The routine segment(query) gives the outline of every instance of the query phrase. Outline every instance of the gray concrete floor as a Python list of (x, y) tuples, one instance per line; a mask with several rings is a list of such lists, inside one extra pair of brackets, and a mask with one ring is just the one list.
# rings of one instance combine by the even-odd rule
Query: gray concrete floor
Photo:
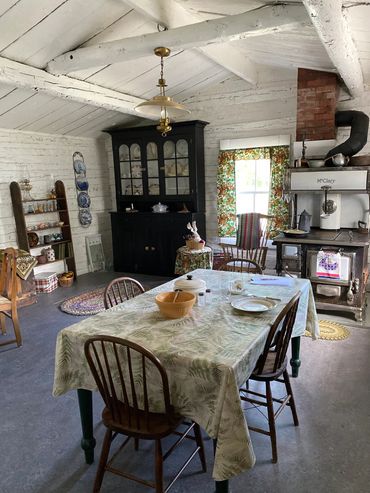
[[(301, 426), (295, 428), (288, 408), (282, 413), (277, 423), (279, 464), (272, 464), (269, 437), (252, 433), (252, 440), (257, 458), (256, 467), (229, 481), (233, 493), (265, 493), (273, 491), (277, 493), (364, 493), (369, 491), (370, 477), (369, 459), (370, 455), (370, 390), (369, 386), (370, 366), (370, 331), (368, 327), (354, 322), (351, 318), (339, 316), (340, 321), (350, 327), (350, 337), (343, 341), (312, 341), (307, 337), (302, 337), (301, 352), (302, 364), (299, 377), (292, 381)], [(57, 308), (64, 298), (104, 285), (118, 274), (112, 273), (96, 273), (83, 276), (69, 289), (60, 288), (49, 295), (40, 295), (38, 303), (19, 310), (24, 341), (23, 348), (0, 347), (0, 373), (1, 377), (0, 398), (1, 407), (0, 434), (0, 493), (83, 493), (91, 491), (97, 463), (90, 466), (85, 465), (79, 443), (81, 434), (76, 393), (72, 392), (57, 398), (51, 396), (54, 368), (54, 356), (56, 336), (61, 329), (82, 319), (62, 312)], [(212, 442), (205, 436), (208, 470), (206, 474), (199, 474), (200, 467), (196, 459), (171, 490), (175, 493), (196, 492), (213, 492), (212, 471)], [(135, 470), (150, 476), (152, 471), (151, 444), (143, 443), (139, 453), (122, 453), (119, 460)], [(138, 493), (152, 490), (107, 473), (104, 480), (102, 492), (113, 493), (123, 492)], [(97, 456), (100, 450), (104, 430), (100, 420), (102, 404), (99, 395), (94, 395), (95, 434), (97, 441)], [(257, 412), (247, 410), (248, 422), (261, 427), (266, 421)], [(179, 458), (171, 457), (166, 465), (168, 477), (181, 460), (181, 453)], [(167, 279), (135, 276), (153, 287)]]

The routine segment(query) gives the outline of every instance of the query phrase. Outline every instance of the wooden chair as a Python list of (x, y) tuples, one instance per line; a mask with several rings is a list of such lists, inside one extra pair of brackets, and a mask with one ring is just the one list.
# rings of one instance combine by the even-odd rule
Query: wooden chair
[(129, 277), (121, 277), (115, 279), (109, 283), (104, 292), (104, 300), (105, 308), (107, 309), (134, 297), (145, 292), (145, 290), (141, 283), (136, 280)]
[[(97, 336), (87, 340), (84, 347), (86, 357), (96, 383), (105, 403), (105, 407), (102, 414), (103, 422), (107, 429), (105, 436), (93, 490), (99, 493), (105, 471), (109, 471), (153, 488), (158, 493), (166, 492), (198, 452), (203, 471), (206, 471), (205, 456), (200, 428), (195, 422), (186, 423), (187, 427), (183, 433), (175, 430), (184, 422), (183, 417), (176, 414), (170, 400), (169, 384), (166, 372), (158, 358), (148, 350), (130, 341), (110, 336)], [(123, 434), (127, 437), (119, 450), (123, 448), (132, 437), (135, 441), (135, 448), (138, 448), (138, 440), (143, 439), (155, 441), (155, 482), (148, 481), (110, 466), (118, 452), (108, 461), (108, 457), (111, 444), (117, 434)], [(195, 441), (196, 447), (165, 490), (163, 484), (163, 462), (185, 438)], [(180, 437), (163, 455), (161, 439), (172, 434)], [(163, 402), (164, 411), (160, 413), (156, 410), (151, 410), (151, 404), (153, 396), (156, 402)], [(157, 382), (160, 389), (153, 395), (148, 385), (148, 380)], [(190, 430), (194, 430), (194, 436), (188, 436)]]
[(231, 258), (220, 266), (218, 270), (229, 271), (234, 272), (238, 272), (242, 273), (242, 272), (262, 274), (262, 269), (260, 265), (256, 262), (252, 260), (248, 259), (238, 258)]
[(220, 245), (223, 251), (225, 262), (229, 259), (240, 258), (252, 260), (258, 264), (264, 271), (266, 267), (266, 259), (268, 250), (267, 243), (269, 238), (269, 234), (272, 228), (275, 217), (261, 214), (260, 220), (261, 230), (261, 234), (259, 247), (255, 249), (246, 250), (238, 248), (235, 243), (231, 244), (225, 242), (221, 242)]
[(17, 280), (16, 267), (17, 251), (12, 248), (8, 248), (3, 251), (3, 255), (0, 276), (0, 324), (1, 332), (4, 336), (6, 333), (6, 321), (5, 316), (9, 317), (12, 321), (15, 335), (15, 339), (11, 339), (0, 343), (1, 346), (16, 342), (18, 347), (22, 345), (22, 340), (18, 317), (17, 308), (18, 299), (17, 296)]
[[(246, 385), (240, 389), (240, 396), (242, 400), (251, 403), (254, 407), (263, 406), (267, 407), (268, 415), (269, 431), (259, 428), (249, 426), (250, 430), (268, 435), (270, 436), (272, 449), (272, 462), (276, 463), (278, 459), (275, 420), (287, 404), (290, 408), (292, 413), (295, 426), (299, 425), (294, 399), (287, 369), (287, 357), (286, 355), (292, 332), (298, 306), (300, 293), (298, 293), (292, 298), (279, 315), (271, 327), (263, 352), (259, 358), (255, 368), (250, 377)], [(283, 398), (276, 398), (272, 397), (271, 382), (280, 382), (285, 384), (287, 395)], [(249, 389), (249, 381), (256, 381), (265, 382), (266, 394), (253, 391)], [(273, 402), (278, 402), (280, 405), (275, 413)], [(255, 396), (264, 399), (262, 400), (251, 397), (249, 395)], [(278, 378), (283, 374), (283, 379)]]

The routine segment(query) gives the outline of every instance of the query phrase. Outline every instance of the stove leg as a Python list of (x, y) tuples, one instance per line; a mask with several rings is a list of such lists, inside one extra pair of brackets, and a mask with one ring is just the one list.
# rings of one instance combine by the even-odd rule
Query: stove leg
[(282, 245), (281, 243), (277, 243), (276, 248), (276, 264), (275, 269), (278, 276), (281, 276), (282, 274), (283, 269), (282, 262)]

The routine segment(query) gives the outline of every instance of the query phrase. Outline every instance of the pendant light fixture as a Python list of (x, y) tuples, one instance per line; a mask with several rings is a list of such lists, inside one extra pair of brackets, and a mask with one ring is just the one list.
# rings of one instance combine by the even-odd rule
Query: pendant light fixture
[(184, 115), (186, 113), (191, 113), (182, 104), (178, 103), (168, 96), (167, 97), (165, 89), (167, 86), (163, 74), (164, 63), (163, 62), (164, 57), (168, 57), (170, 54), (170, 49), (165, 47), (158, 47), (154, 49), (154, 54), (160, 57), (160, 76), (157, 87), (159, 87), (160, 93), (149, 100), (139, 104), (135, 109), (139, 113), (144, 115), (157, 116), (159, 117), (159, 123), (156, 129), (164, 136), (173, 129), (170, 124), (172, 118)]

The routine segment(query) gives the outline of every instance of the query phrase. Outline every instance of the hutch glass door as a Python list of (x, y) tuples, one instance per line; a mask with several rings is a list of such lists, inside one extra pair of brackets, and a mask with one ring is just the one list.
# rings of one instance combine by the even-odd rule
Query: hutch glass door
[(130, 145), (122, 144), (119, 148), (120, 174), (121, 178), (121, 191), (122, 195), (134, 196), (132, 195), (141, 196), (144, 194), (143, 188), (143, 167), (141, 155), (141, 149), (139, 144), (135, 143)]
[(157, 144), (153, 142), (149, 142), (146, 147), (147, 153), (148, 191), (148, 195), (160, 195), (159, 169), (158, 152)]
[(165, 195), (186, 195), (190, 194), (189, 158), (189, 148), (188, 143), (185, 139), (181, 139), (176, 142), (169, 140), (165, 142), (163, 148), (164, 164), (165, 186)]

